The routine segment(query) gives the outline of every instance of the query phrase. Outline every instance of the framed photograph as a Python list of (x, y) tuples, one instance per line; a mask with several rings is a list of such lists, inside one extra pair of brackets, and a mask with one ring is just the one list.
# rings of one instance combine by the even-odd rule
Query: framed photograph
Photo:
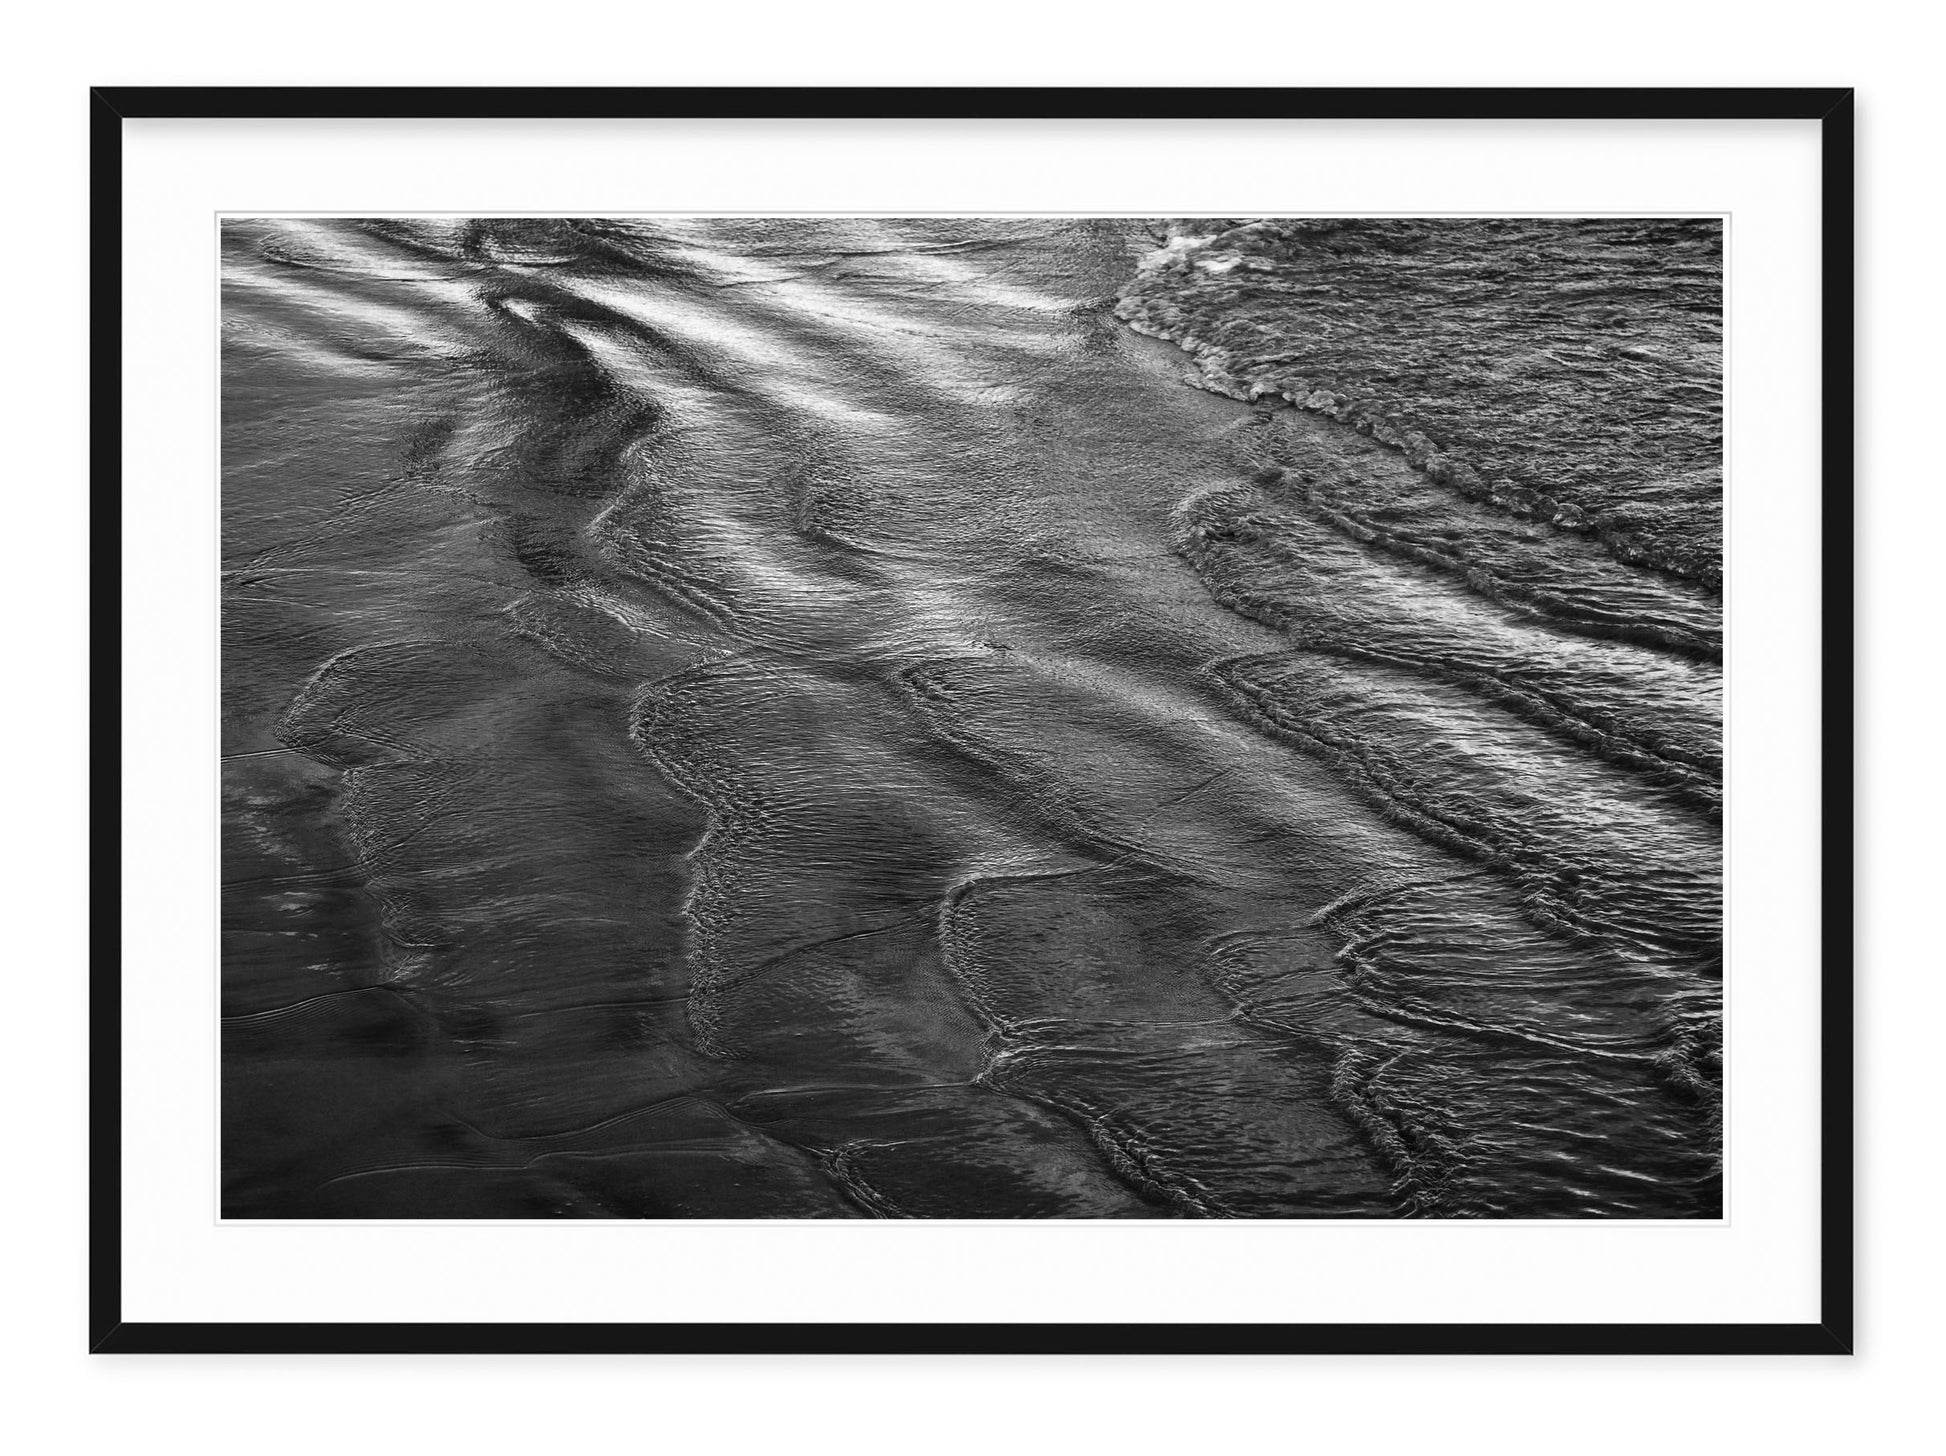
[(97, 701), (91, 1341), (98, 1352), (1848, 1353), (1851, 1347), (1850, 631), (1852, 95), (1838, 90), (106, 89), (92, 95)]

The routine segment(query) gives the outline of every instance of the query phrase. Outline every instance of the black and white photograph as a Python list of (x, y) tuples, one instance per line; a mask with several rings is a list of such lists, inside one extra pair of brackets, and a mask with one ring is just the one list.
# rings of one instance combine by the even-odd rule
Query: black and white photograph
[(221, 1216), (227, 1220), (1719, 1220), (1725, 1211), (1723, 776), (1725, 217), (1719, 215), (1055, 216), (427, 215), (226, 215), (212, 226), (221, 301)]

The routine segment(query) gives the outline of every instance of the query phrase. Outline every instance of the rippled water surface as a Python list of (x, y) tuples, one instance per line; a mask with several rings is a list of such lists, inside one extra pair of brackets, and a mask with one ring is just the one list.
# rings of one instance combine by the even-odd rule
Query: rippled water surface
[[(1336, 235), (1325, 267), (1277, 234), (1126, 219), (231, 220), (224, 228), (224, 1213), (234, 1217), (1714, 1217), (1719, 1211), (1720, 650), (1709, 237), (1653, 230)], [(1425, 290), (1459, 289), (1480, 347), (1442, 375)], [(1590, 309), (1537, 317), (1560, 288), (1489, 287), (1501, 268), (1578, 280)], [(1605, 357), (1629, 410), (1576, 410)], [(1642, 425), (1642, 372), (1655, 368), (1677, 402)], [(1531, 375), (1524, 405), (1503, 388), (1509, 358)], [(1528, 472), (1501, 489), (1468, 461)]]

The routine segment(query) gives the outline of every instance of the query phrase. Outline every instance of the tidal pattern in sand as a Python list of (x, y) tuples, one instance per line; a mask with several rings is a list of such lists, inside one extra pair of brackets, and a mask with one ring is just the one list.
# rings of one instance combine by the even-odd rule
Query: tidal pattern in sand
[(1710, 1218), (1720, 1213), (1720, 245), (1712, 223), (1245, 224), (1117, 219), (304, 219), (229, 220), (223, 228), (223, 1211), (231, 1217)]

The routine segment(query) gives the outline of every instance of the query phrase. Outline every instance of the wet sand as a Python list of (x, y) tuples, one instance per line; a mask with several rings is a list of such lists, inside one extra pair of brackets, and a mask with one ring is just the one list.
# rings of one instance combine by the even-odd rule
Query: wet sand
[[(372, 222), (277, 220), (225, 227), (224, 1210), (229, 1217), (1329, 1217), (1715, 1214), (1714, 1094), (1696, 1073), (1713, 1028), (1713, 692), (1707, 654), (1589, 628), (1614, 597), (1593, 586), (1577, 626), (1343, 525), (1428, 488), (1422, 472), (1337, 422), (1191, 387), (1189, 356), (1116, 320), (1117, 295), (1155, 240), (1127, 220)], [(1687, 622), (1686, 587), (1637, 572), (1628, 619)], [(1542, 541), (1557, 586), (1587, 543)]]

